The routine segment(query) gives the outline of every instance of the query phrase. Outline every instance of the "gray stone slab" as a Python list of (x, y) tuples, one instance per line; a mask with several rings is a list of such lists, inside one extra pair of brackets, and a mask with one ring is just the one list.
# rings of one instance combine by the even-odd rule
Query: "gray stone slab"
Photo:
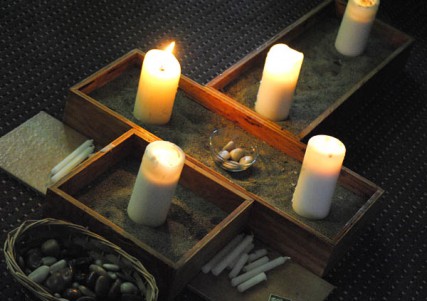
[(35, 190), (45, 195), (49, 184), (49, 174), (52, 168), (87, 139), (87, 138), (45, 112), (41, 111), (36, 115), (10, 132), (0, 138), (0, 167), (7, 172)]

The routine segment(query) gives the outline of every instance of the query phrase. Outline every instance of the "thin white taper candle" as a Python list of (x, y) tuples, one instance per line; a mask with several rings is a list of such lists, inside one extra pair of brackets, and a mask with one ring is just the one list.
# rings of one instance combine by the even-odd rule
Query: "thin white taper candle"
[(255, 276), (259, 274), (259, 273), (266, 272), (284, 263), (291, 258), (289, 257), (279, 257), (275, 259), (270, 261), (265, 264), (245, 273), (238, 276), (232, 279), (231, 282), (232, 286), (236, 286)]
[(249, 256), (248, 261), (251, 262), (260, 258), (266, 255), (267, 255), (267, 250), (263, 248), (263, 249), (256, 250), (255, 252), (249, 254)]
[(266, 263), (270, 260), (269, 259), (267, 256), (264, 256), (250, 263), (243, 267), (243, 271), (246, 272), (247, 272)]
[(230, 277), (228, 278), (233, 278), (237, 276), (240, 272), (243, 266), (244, 266), (248, 259), (248, 255), (249, 254), (245, 253), (240, 256), (233, 268), (230, 272), (228, 276)]
[(228, 254), (212, 269), (212, 273), (216, 276), (218, 276), (229, 264), (231, 262), (250, 244), (251, 244), (253, 240), (253, 236), (252, 235), (248, 235)]
[(66, 175), (75, 167), (81, 163), (86, 159), (87, 159), (90, 154), (94, 151), (94, 147), (93, 145), (89, 147), (88, 147), (84, 150), (78, 154), (70, 161), (55, 174), (50, 178), (50, 183), (53, 184), (60, 180), (62, 178)]
[(93, 140), (91, 139), (89, 140), (88, 140), (83, 143), (71, 153), (60, 162), (51, 170), (50, 175), (52, 177), (54, 175), (70, 162), (73, 159), (79, 154), (85, 150), (89, 147), (93, 145)]
[(232, 240), (212, 258), (205, 264), (202, 268), (203, 273), (207, 273), (211, 271), (211, 269), (215, 266), (233, 249), (243, 240), (244, 234), (240, 234), (237, 236)]
[(265, 273), (263, 272), (259, 274), (238, 285), (237, 289), (239, 292), (243, 292), (261, 282), (267, 280), (267, 277)]
[[(254, 244), (252, 243), (246, 247), (241, 253), (241, 254), (248, 253), (254, 248)], [(239, 258), (238, 256), (236, 259), (231, 262), (228, 266), (229, 269), (233, 269)]]

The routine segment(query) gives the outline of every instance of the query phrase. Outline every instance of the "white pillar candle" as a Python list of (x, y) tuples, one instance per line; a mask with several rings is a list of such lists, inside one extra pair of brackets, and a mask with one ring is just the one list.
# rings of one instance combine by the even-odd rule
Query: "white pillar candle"
[(181, 73), (181, 68), (179, 62), (172, 53), (173, 48), (175, 43), (174, 42), (165, 50), (154, 49), (147, 52), (143, 62), (135, 104), (133, 113), (135, 118), (148, 124), (155, 124), (160, 125), (165, 124), (170, 120)]
[(234, 287), (261, 273), (266, 272), (274, 268), (283, 264), (288, 260), (291, 259), (288, 257), (278, 257), (268, 262), (263, 265), (253, 269), (232, 279), (231, 282), (232, 286)]
[(341, 170), (346, 150), (344, 144), (339, 140), (333, 137), (325, 135), (319, 135), (313, 137), (309, 140), (303, 161), (298, 181), (293, 195), (292, 204), (294, 211), (298, 214), (307, 218), (314, 219), (321, 219), (327, 216), (330, 210), (332, 197), (335, 189), (337, 180)]
[(264, 256), (250, 263), (243, 267), (243, 271), (246, 272), (247, 272), (266, 263), (270, 260), (269, 259), (267, 256)]
[(252, 287), (255, 286), (255, 285), (267, 280), (267, 277), (265, 273), (261, 273), (257, 275), (238, 285), (237, 289), (239, 292), (243, 292)]
[(274, 121), (278, 121), (286, 119), (289, 113), (303, 60), (304, 54), (290, 48), (284, 44), (277, 44), (272, 46), (267, 55), (263, 71), (262, 79), (260, 85), (255, 106), (255, 111), (267, 118)]
[(130, 219), (137, 223), (155, 227), (163, 224), (166, 219), (174, 193), (184, 165), (185, 159), (185, 153), (176, 145), (167, 141), (156, 141), (149, 144), (145, 150), (127, 210)]
[(366, 46), (371, 29), (373, 23), (379, 6), (380, 0), (349, 0), (339, 29), (335, 43), (336, 49), (342, 54), (348, 56), (358, 56), (363, 52)]
[(212, 273), (216, 276), (218, 276), (229, 264), (231, 262), (236, 259), (247, 246), (252, 243), (253, 239), (253, 235), (248, 235), (228, 254), (212, 269)]
[(239, 258), (232, 269), (229, 274), (228, 273), (229, 278), (233, 278), (237, 276), (240, 272), (243, 266), (244, 266), (248, 259), (248, 255), (247, 253), (243, 253)]
[(202, 269), (203, 273), (207, 273), (215, 266), (232, 250), (243, 240), (244, 234), (240, 234), (237, 236), (231, 241), (208, 262), (202, 267)]
[(88, 158), (90, 154), (94, 152), (94, 146), (92, 145), (88, 147), (87, 147), (76, 155), (64, 166), (52, 176), (51, 176), (50, 180), (50, 184), (54, 184), (55, 183), (65, 176), (75, 167), (81, 163), (86, 159)]

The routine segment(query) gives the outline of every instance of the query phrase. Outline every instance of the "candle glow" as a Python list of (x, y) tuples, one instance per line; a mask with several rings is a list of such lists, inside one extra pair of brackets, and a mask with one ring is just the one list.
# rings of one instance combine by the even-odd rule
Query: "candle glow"
[(334, 137), (323, 135), (320, 135), (310, 138), (303, 161), (297, 185), (292, 200), (292, 205), (295, 212), (302, 216), (312, 219), (322, 219), (328, 215), (331, 207), (331, 201), (336, 185), (337, 180), (341, 169), (345, 154), (345, 147), (343, 143)]
[(339, 29), (335, 43), (335, 47), (341, 54), (349, 56), (358, 56), (365, 50), (370, 33), (379, 5), (380, 0), (349, 0)]
[(127, 211), (130, 218), (137, 223), (155, 227), (163, 224), (166, 219), (172, 199), (184, 165), (185, 159), (185, 154), (180, 148), (171, 142), (163, 141), (156, 141), (149, 144), (146, 148), (136, 180)]
[(160, 125), (165, 124), (170, 120), (181, 73), (181, 68), (179, 62), (172, 53), (176, 42), (172, 42), (165, 50), (154, 49), (149, 51), (145, 56), (142, 67), (133, 113), (135, 118), (148, 124), (156, 124)]
[(258, 91), (257, 100), (255, 104), (255, 111), (267, 118), (274, 121), (284, 120), (288, 117), (298, 79), (304, 56), (302, 53), (290, 48), (284, 44), (275, 44), (268, 52), (264, 67), (261, 83)]

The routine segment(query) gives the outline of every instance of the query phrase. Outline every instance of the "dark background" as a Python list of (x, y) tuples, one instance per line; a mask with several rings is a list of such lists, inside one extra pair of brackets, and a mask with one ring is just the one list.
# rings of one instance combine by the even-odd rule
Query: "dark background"
[[(146, 1), (30, 0), (0, 1), (0, 137), (42, 110), (61, 119), (68, 88), (135, 47), (147, 51), (175, 38), (178, 44), (177, 54), (185, 75), (204, 84), (320, 3), (320, 0), (258, 0)], [(318, 131), (339, 137), (347, 146), (346, 166), (386, 189), (381, 200), (384, 205), (374, 220), (355, 241), (353, 246), (342, 260), (325, 278), (337, 287), (328, 300), (427, 300), (427, 230), (426, 169), (427, 121), (426, 97), (427, 89), (427, 6), (423, 0), (403, 1), (382, 1), (378, 18), (417, 38), (405, 68), (399, 71), (387, 74), (370, 94), (354, 103), (344, 105), (322, 124)], [(0, 241), (2, 245), (7, 233), (27, 219), (41, 217), (42, 197), (1, 171), (0, 176)], [(33, 300), (24, 295), (19, 285), (14, 282), (6, 270), (3, 256), (0, 256), (0, 300)], [(185, 290), (176, 300), (200, 300)]]

